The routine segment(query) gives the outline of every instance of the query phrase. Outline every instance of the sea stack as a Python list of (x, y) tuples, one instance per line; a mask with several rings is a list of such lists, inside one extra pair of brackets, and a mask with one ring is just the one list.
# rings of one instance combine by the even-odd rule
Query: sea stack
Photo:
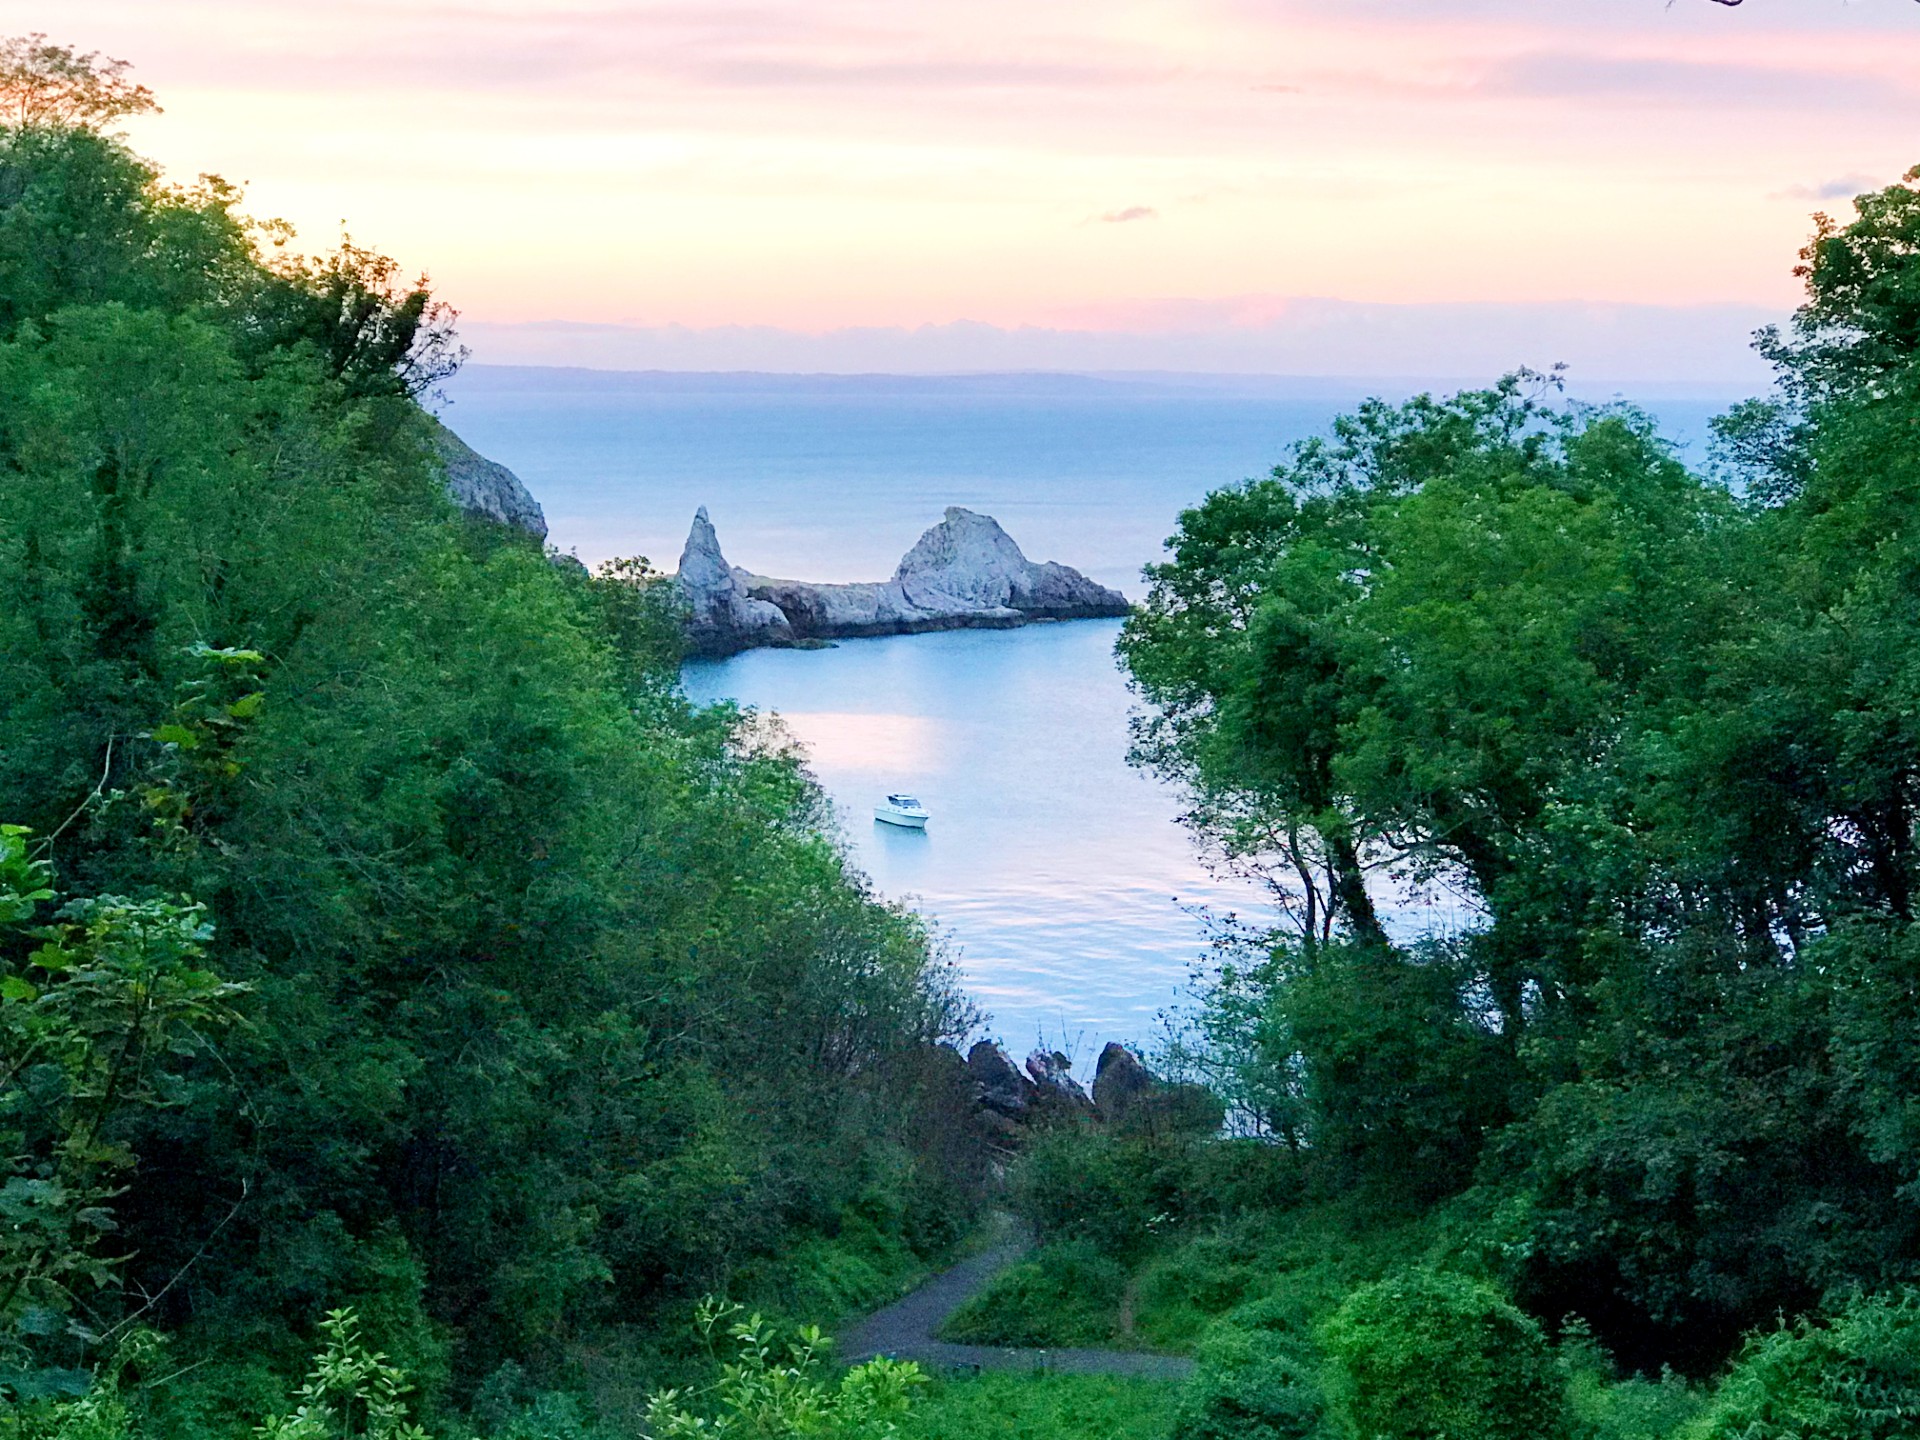
[(794, 636), (785, 616), (777, 606), (750, 597), (741, 579), (726, 562), (704, 505), (698, 509), (679, 563), (675, 582), (686, 612), (687, 639), (692, 652), (709, 655), (724, 655), (759, 646), (792, 644)]
[(1130, 608), (1124, 596), (1059, 563), (1030, 561), (994, 518), (951, 506), (940, 523), (927, 530), (901, 561), (891, 579), (880, 583), (825, 584), (760, 576), (725, 564), (704, 507), (697, 513), (678, 581), (690, 612), (689, 643), (698, 653), (723, 654), (762, 645), (961, 628), (1006, 628), (1035, 621), (1124, 616)]

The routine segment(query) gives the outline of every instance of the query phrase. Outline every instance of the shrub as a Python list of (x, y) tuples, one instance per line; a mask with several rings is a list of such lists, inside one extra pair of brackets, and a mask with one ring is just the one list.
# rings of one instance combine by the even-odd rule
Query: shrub
[(1244, 1308), (1210, 1329), (1201, 1346), (1196, 1371), (1184, 1389), (1171, 1440), (1306, 1440), (1326, 1434), (1325, 1405), (1320, 1373), (1322, 1362), (1309, 1336), (1294, 1326), (1285, 1308), (1264, 1303)]
[(1139, 1251), (1158, 1232), (1193, 1215), (1209, 1202), (1196, 1180), (1196, 1158), (1207, 1146), (1190, 1136), (1120, 1137), (1083, 1127), (1060, 1126), (1035, 1138), (1011, 1175), (1013, 1204), (1044, 1240), (1067, 1239), (1087, 1241), (1108, 1254), (1129, 1255)]
[(1128, 1278), (1122, 1266), (1082, 1240), (1046, 1246), (1031, 1260), (1003, 1272), (988, 1288), (957, 1309), (942, 1328), (942, 1337), (956, 1342), (1021, 1347), (1101, 1346), (1113, 1342), (1118, 1328), (1118, 1311)]
[(1488, 1284), (1457, 1275), (1410, 1269), (1354, 1291), (1321, 1329), (1321, 1341), (1333, 1363), (1328, 1377), (1334, 1412), (1348, 1434), (1359, 1440), (1551, 1440), (1568, 1431), (1567, 1378), (1538, 1326)]
[(698, 1324), (710, 1341), (722, 1326), (738, 1346), (737, 1359), (722, 1366), (719, 1380), (704, 1394), (690, 1396), (672, 1389), (652, 1395), (647, 1410), (647, 1433), (662, 1440), (683, 1440), (687, 1437), (818, 1437), (822, 1440), (880, 1440), (895, 1435), (910, 1406), (913, 1390), (926, 1380), (916, 1364), (880, 1358), (852, 1368), (832, 1384), (825, 1373), (824, 1355), (829, 1343), (815, 1327), (808, 1327), (783, 1349), (776, 1345), (772, 1327), (757, 1314), (740, 1321), (740, 1306), (702, 1302)]
[(320, 1327), (326, 1342), (289, 1412), (269, 1418), (256, 1432), (264, 1440), (429, 1440), (424, 1430), (409, 1421), (405, 1396), (412, 1388), (404, 1371), (388, 1363), (385, 1355), (368, 1350), (361, 1339), (358, 1317), (351, 1309), (330, 1311)]
[(1687, 1440), (1890, 1440), (1913, 1435), (1920, 1426), (1920, 1290), (1908, 1288), (1891, 1294), (1855, 1299), (1824, 1325), (1806, 1320), (1751, 1341), (1701, 1421), (1687, 1432)]
[(903, 1424), (902, 1435), (913, 1440), (1087, 1440), (1164, 1440), (1177, 1389), (1166, 1382), (1094, 1375), (991, 1373), (936, 1385)]

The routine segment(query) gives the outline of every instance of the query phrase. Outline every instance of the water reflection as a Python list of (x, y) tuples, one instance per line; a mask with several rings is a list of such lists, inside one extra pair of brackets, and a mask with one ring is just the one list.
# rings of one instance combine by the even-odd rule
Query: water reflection
[[(1190, 965), (1206, 948), (1201, 925), (1182, 905), (1241, 911), (1260, 902), (1251, 889), (1210, 879), (1178, 824), (1177, 797), (1125, 764), (1129, 697), (1111, 652), (1118, 622), (1077, 622), (1011, 631), (962, 632), (847, 642), (829, 651), (754, 651), (725, 661), (688, 664), (684, 684), (698, 701), (728, 697), (775, 712), (808, 750), (856, 858), (885, 895), (909, 899), (952, 937), (973, 995), (994, 1014), (994, 1030), (1014, 1047), (1079, 1036), (1084, 1061), (1106, 1040), (1150, 1036), (1156, 1013), (1179, 998)], [(874, 822), (872, 807), (890, 790), (912, 791), (933, 816), (924, 834)]]

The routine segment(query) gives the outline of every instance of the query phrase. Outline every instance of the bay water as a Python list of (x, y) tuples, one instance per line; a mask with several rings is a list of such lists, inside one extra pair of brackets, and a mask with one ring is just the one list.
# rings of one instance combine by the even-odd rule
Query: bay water
[[(1057, 559), (1139, 598), (1142, 566), (1156, 559), (1181, 510), (1217, 487), (1265, 472), (1300, 440), (1370, 393), (1408, 394), (1415, 386), (1328, 380), (994, 376), (950, 377), (691, 375), (472, 367), (450, 385), (445, 418), (472, 446), (516, 471), (546, 509), (552, 544), (589, 562), (641, 554), (671, 569), (696, 506), (707, 505), (728, 560), (757, 572), (817, 581), (881, 580), (948, 504), (995, 516), (1033, 559)], [(827, 650), (760, 651), (685, 666), (682, 683), (696, 702), (730, 699), (775, 715), (806, 748), (854, 858), (884, 895), (916, 906), (934, 925), (990, 1019), (986, 1029), (1018, 1054), (1040, 1042), (1069, 1051), (1083, 1073), (1105, 1040), (1150, 1041), (1208, 947), (1205, 916), (1267, 919), (1265, 896), (1251, 885), (1211, 874), (1178, 822), (1181, 797), (1126, 763), (1131, 695), (1113, 656), (1117, 620), (847, 641)], [(1664, 430), (1697, 459), (1710, 416), (1732, 396), (1685, 396), (1655, 402)], [(923, 835), (876, 823), (872, 808), (891, 789), (919, 793), (934, 817)]]

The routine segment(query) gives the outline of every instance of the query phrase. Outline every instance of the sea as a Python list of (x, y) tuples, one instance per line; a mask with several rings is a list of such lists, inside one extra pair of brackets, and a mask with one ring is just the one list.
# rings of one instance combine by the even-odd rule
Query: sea
[[(1063, 561), (1137, 599), (1181, 512), (1215, 488), (1268, 472), (1289, 448), (1365, 398), (1457, 386), (1325, 378), (1152, 375), (822, 376), (662, 373), (472, 366), (447, 385), (442, 416), (471, 446), (516, 471), (546, 510), (552, 544), (588, 563), (637, 555), (672, 570), (696, 507), (707, 507), (728, 560), (758, 573), (820, 581), (880, 580), (950, 504), (993, 515), (1033, 559)], [(1113, 655), (1117, 620), (844, 641), (831, 649), (763, 651), (685, 665), (682, 685), (695, 702), (730, 700), (759, 710), (799, 740), (834, 807), (844, 845), (881, 895), (922, 913), (983, 1014), (982, 1031), (1019, 1055), (1037, 1046), (1065, 1051), (1083, 1075), (1109, 1039), (1151, 1049), (1185, 1007), (1220, 935), (1274, 923), (1271, 895), (1248, 879), (1218, 873), (1181, 825), (1182, 795), (1128, 763), (1129, 723), (1140, 707)], [(1690, 460), (1703, 456), (1709, 422), (1736, 394), (1627, 392)], [(1394, 896), (1395, 927), (1406, 933), (1463, 923), (1449, 896)], [(875, 822), (874, 804), (895, 789), (919, 794), (933, 816), (924, 834)]]

